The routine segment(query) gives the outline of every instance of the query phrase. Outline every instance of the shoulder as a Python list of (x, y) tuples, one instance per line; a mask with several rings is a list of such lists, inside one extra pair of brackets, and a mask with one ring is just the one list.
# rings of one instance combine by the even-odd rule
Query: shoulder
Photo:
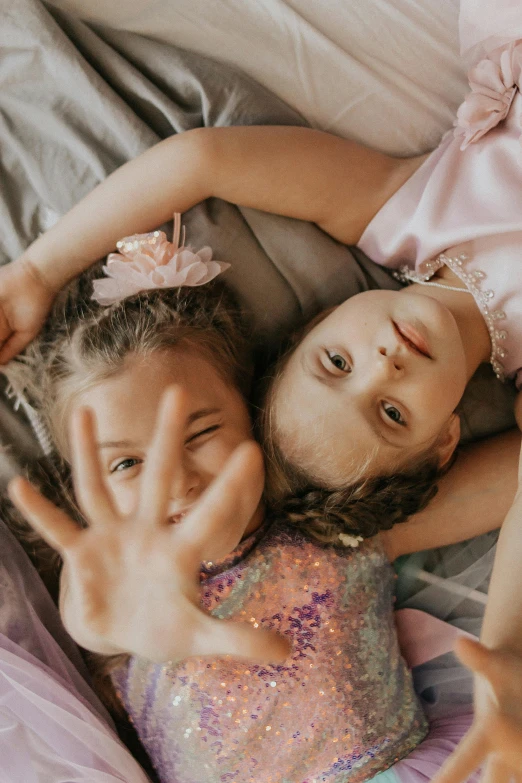
[(338, 546), (326, 545), (304, 533), (297, 528), (285, 522), (276, 522), (260, 544), (258, 549), (259, 553), (270, 551), (287, 567), (291, 565), (298, 567), (302, 567), (309, 561), (314, 563), (317, 568), (324, 565), (333, 568), (346, 569), (349, 565), (352, 569), (357, 567), (364, 562), (370, 567), (380, 568), (391, 565), (388, 550), (391, 546), (386, 538), (379, 535), (364, 540), (359, 537), (341, 534)]

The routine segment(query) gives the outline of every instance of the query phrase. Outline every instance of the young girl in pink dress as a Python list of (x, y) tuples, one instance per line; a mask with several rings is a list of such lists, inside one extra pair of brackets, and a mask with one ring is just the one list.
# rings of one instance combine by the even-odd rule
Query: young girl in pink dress
[[(104, 657), (98, 661), (130, 717), (162, 783), (190, 781), (364, 781), (379, 773), (379, 782), (429, 781), (471, 725), (471, 706), (447, 710), (428, 727), (399, 648), (392, 609), (394, 582), (390, 559), (415, 547), (400, 526), (365, 541), (338, 524), (336, 539), (325, 541), (324, 532), (298, 519), (294, 503), (266, 516), (260, 497), (263, 484), (262, 461), (253, 441), (245, 394), (249, 378), (243, 331), (225, 289), (210, 280), (220, 269), (207, 248), (197, 253), (167, 242), (161, 232), (125, 238), (105, 269), (118, 275), (119, 292), (111, 279), (95, 280), (95, 298), (110, 303), (104, 310), (73, 296), (59, 303), (43, 337), (32, 346), (25, 360), (27, 387), (62, 458), (72, 463), (78, 514), (89, 526), (85, 530), (20, 479), (11, 488), (12, 499), (63, 558), (60, 605), (66, 627), (81, 645)], [(444, 652), (449, 627), (435, 622), (438, 644), (421, 653), (418, 631), (426, 622), (419, 611), (409, 621), (417, 663)], [(431, 532), (433, 543), (445, 543), (448, 534), (435, 518)]]

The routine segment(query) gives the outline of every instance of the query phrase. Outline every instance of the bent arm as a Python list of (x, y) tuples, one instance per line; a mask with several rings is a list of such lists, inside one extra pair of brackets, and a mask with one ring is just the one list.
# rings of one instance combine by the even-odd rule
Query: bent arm
[(392, 561), (401, 555), (459, 542), (498, 528), (502, 525), (511, 506), (517, 489), (517, 469), (521, 443), (520, 432), (514, 429), (463, 448), (452, 468), (440, 481), (438, 493), (428, 506), (409, 520), (381, 533), (388, 557)]
[(166, 139), (114, 172), (73, 208), (52, 228), (30, 245), (21, 258), (30, 263), (50, 288), (56, 290), (114, 248), (116, 241), (126, 235), (152, 230), (170, 218), (174, 212), (183, 212), (209, 197), (217, 197), (240, 205), (314, 222), (338, 240), (355, 244), (371, 218), (425, 158), (395, 159), (334, 135), (310, 129), (291, 127), (243, 127), (194, 129)]

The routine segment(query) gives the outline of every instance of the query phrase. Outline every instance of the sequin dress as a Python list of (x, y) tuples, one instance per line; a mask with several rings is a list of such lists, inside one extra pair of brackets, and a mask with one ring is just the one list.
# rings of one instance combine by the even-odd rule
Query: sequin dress
[(450, 131), (423, 164), (380, 210), (367, 227), (358, 244), (361, 249), (377, 263), (397, 270), (402, 278), (420, 282), (429, 280), (443, 265), (449, 266), (463, 281), (475, 298), (487, 324), (492, 345), (491, 362), (498, 378), (515, 378), (519, 387), (522, 383), (522, 150), (521, 141), (522, 111), (522, 12), (519, 4), (508, 0), (461, 0), (461, 47), (475, 63), (469, 74), (471, 91), (458, 111), (455, 132)]
[(192, 658), (177, 664), (158, 665), (136, 658), (112, 673), (114, 684), (163, 783), (341, 783), (366, 780), (408, 754), (427, 734), (426, 720), (413, 689), (412, 678), (400, 654), (392, 611), (394, 575), (378, 540), (367, 541), (355, 549), (322, 548), (280, 522), (252, 534), (225, 562), (208, 567), (202, 574), (202, 602), (206, 609), (219, 618), (240, 620), (278, 630), (293, 642), (291, 657), (281, 666), (263, 666), (232, 659)]

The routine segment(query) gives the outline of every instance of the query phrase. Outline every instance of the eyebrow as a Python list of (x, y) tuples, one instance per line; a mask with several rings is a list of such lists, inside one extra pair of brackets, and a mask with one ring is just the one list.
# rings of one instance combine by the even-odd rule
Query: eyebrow
[[(221, 412), (221, 408), (202, 408), (192, 413), (187, 417), (186, 424), (187, 427), (199, 420), (208, 416)], [(135, 442), (127, 440), (119, 440), (117, 441), (104, 441), (97, 444), (98, 450), (110, 448), (136, 448), (139, 444)]]

